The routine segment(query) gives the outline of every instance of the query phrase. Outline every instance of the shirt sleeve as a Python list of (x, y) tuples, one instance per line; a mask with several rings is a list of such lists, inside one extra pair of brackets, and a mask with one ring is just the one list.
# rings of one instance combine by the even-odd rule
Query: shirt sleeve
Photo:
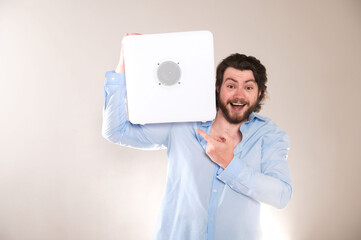
[(273, 206), (277, 208), (283, 208), (287, 205), (291, 198), (292, 192), (292, 186), (289, 168), (287, 161), (286, 161), (289, 148), (289, 138), (284, 132), (275, 136), (265, 136), (262, 146), (261, 162), (260, 171), (257, 171), (245, 163), (234, 158), (228, 166), (223, 170), (218, 171), (218, 178), (234, 190), (238, 192), (246, 195), (256, 200)]
[(168, 144), (168, 138), (172, 123), (152, 124), (144, 124), (146, 125), (132, 124), (128, 119), (126, 101), (126, 90), (125, 73), (116, 73), (113, 71), (108, 71), (105, 75), (106, 77), (104, 89), (104, 93), (105, 97), (103, 113), (102, 136), (111, 142), (130, 147), (144, 149), (159, 149), (166, 148)]

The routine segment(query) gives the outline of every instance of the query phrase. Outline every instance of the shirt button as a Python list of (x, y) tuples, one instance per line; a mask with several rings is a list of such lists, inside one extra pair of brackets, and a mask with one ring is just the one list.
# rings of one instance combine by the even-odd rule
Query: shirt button
[(213, 217), (210, 217), (210, 220), (213, 221)]
[(113, 80), (114, 80), (114, 77), (110, 78)]
[(218, 191), (215, 189), (213, 189), (213, 192), (216, 193)]

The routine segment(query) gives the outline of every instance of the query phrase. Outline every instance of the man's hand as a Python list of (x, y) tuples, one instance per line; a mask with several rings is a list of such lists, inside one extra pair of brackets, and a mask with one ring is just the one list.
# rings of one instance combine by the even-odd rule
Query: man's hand
[[(115, 70), (116, 73), (125, 73), (124, 55), (123, 45), (124, 44), (121, 44), (121, 48), (120, 57), (118, 65)], [(132, 33), (128, 34), (128, 32), (124, 37), (132, 35), (141, 35), (138, 33)]]
[(207, 142), (206, 153), (210, 158), (210, 159), (221, 167), (226, 168), (232, 160), (234, 156), (234, 144), (232, 140), (229, 135), (225, 134), (224, 137), (217, 137), (211, 136), (202, 130), (200, 129), (196, 129), (198, 133), (202, 135), (202, 136)]

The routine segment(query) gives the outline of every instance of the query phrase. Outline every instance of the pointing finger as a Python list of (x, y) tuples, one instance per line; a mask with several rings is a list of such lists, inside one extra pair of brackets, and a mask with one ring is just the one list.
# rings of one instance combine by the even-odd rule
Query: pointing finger
[(226, 141), (226, 138), (222, 137), (218, 137), (212, 136), (208, 134), (204, 131), (200, 129), (196, 129), (197, 132), (202, 135), (202, 136), (207, 142), (211, 141), (213, 142), (215, 141), (223, 143)]
[(213, 140), (211, 136), (204, 131), (200, 129), (196, 129), (197, 132), (201, 135), (202, 135), (202, 136), (206, 141), (210, 141)]

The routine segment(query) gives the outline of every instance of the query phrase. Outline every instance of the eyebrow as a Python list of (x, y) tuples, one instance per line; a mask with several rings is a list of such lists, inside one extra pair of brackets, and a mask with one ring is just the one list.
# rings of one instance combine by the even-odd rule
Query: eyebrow
[[(253, 82), (257, 84), (257, 83), (254, 79), (250, 79), (248, 80), (247, 80), (243, 83)], [(234, 79), (229, 77), (230, 78), (226, 78), (224, 82), (227, 82), (225, 81), (230, 80), (237, 83), (238, 82)]]

